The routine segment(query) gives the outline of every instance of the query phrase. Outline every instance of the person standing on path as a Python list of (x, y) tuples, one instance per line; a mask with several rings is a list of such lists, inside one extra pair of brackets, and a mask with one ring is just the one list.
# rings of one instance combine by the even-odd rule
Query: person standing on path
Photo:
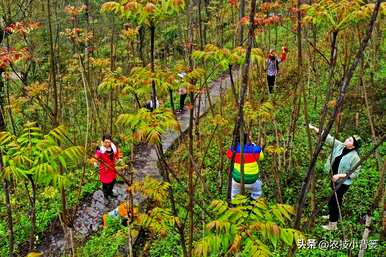
[(270, 49), (267, 60), (266, 61), (267, 79), (269, 91), (270, 94), (272, 94), (275, 84), (275, 80), (279, 70), (279, 65), (280, 63), (285, 61), (286, 59), (287, 48), (282, 46), (282, 50), (281, 57), (278, 57), (275, 49)]
[[(341, 183), (339, 180), (346, 178), (348, 173), (353, 169), (360, 160), (358, 150), (360, 147), (360, 137), (355, 135), (347, 138), (344, 143), (338, 140), (334, 139), (331, 135), (327, 135), (326, 142), (328, 145), (333, 146), (332, 152), (329, 156), (325, 164), (324, 171), (329, 173), (332, 170), (332, 179), (331, 186), (333, 190)], [(339, 209), (342, 210), (342, 204), (343, 196), (348, 190), (353, 180), (359, 173), (360, 167), (358, 167), (341, 185), (334, 196), (330, 198), (328, 203), (329, 215), (322, 217), (329, 220), (328, 225), (323, 225), (322, 228), (328, 230), (337, 230), (337, 222), (339, 218)], [(314, 130), (319, 134), (319, 129), (310, 124), (309, 128)]]
[[(180, 87), (178, 91), (178, 92), (180, 96), (179, 105), (179, 109), (177, 109), (177, 113), (183, 113), (184, 111), (185, 100), (187, 96), (187, 91), (185, 87)], [(184, 72), (180, 72), (179, 74), (178, 72), (178, 77), (182, 80), (187, 74)]]
[(112, 138), (110, 133), (104, 134), (102, 139), (101, 146), (98, 146), (96, 151), (95, 158), (100, 161), (99, 168), (99, 179), (103, 185), (103, 193), (105, 198), (108, 199), (108, 197), (116, 198), (116, 195), (113, 194), (114, 185), (116, 181), (117, 173), (115, 167), (115, 163), (120, 157), (120, 153), (116, 145), (112, 142)]
[[(258, 199), (262, 194), (262, 183), (259, 179), (259, 167), (257, 161), (260, 161), (264, 159), (264, 155), (260, 146), (254, 145), (251, 141), (247, 142), (248, 134), (244, 138), (244, 177), (245, 189), (249, 192), (252, 199)], [(233, 150), (237, 152), (236, 153), (234, 161), (234, 167), (232, 173), (232, 184), (231, 197), (233, 200), (236, 195), (241, 193), (241, 154), (240, 152), (241, 148), (240, 143), (238, 143), (236, 149)], [(227, 158), (231, 160), (233, 152), (232, 145), (228, 150), (226, 154)]]

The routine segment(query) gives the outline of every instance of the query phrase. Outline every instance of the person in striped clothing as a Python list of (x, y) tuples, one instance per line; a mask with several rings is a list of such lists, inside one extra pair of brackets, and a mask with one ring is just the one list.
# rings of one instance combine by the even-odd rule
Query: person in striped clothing
[[(261, 147), (253, 143), (249, 139), (247, 143), (247, 137), (246, 135), (244, 146), (244, 177), (245, 189), (249, 192), (252, 199), (256, 199), (262, 195), (262, 183), (259, 177), (259, 168), (258, 161), (264, 160), (264, 155), (262, 151)], [(234, 165), (232, 172), (232, 183), (231, 198), (234, 199), (235, 195), (240, 194), (241, 190), (241, 152), (240, 154), (241, 147), (239, 142), (234, 150), (232, 146), (228, 149), (226, 154), (227, 158), (231, 160), (232, 158), (233, 152), (235, 152)]]

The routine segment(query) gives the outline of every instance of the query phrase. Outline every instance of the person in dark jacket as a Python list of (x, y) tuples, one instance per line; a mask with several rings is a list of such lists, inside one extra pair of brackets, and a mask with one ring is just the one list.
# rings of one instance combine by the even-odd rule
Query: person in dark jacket
[[(340, 180), (346, 178), (348, 174), (357, 164), (360, 160), (358, 150), (360, 147), (360, 137), (356, 135), (347, 138), (344, 142), (334, 139), (331, 135), (327, 135), (326, 144), (333, 146), (332, 152), (329, 156), (325, 164), (324, 169), (326, 173), (331, 174), (332, 172), (332, 179), (331, 186), (334, 191)], [(348, 191), (353, 179), (357, 177), (361, 167), (357, 167), (338, 189), (335, 196), (330, 199), (328, 205), (329, 213), (330, 214), (322, 217), (329, 220), (329, 224), (321, 227), (327, 230), (337, 230), (337, 222), (339, 218), (339, 208), (342, 209), (343, 195)], [(319, 129), (310, 124), (309, 127), (319, 133)]]
[[(180, 96), (179, 105), (179, 109), (177, 109), (176, 113), (182, 113), (184, 112), (185, 100), (187, 96), (187, 91), (185, 87), (180, 87), (178, 91), (178, 93)], [(181, 72), (177, 74), (181, 81), (187, 74), (185, 72)]]
[(114, 185), (116, 181), (117, 173), (115, 167), (116, 161), (120, 158), (120, 154), (118, 149), (112, 141), (112, 138), (110, 134), (107, 133), (103, 135), (101, 145), (97, 149), (95, 154), (95, 158), (100, 162), (99, 167), (99, 179), (103, 185), (103, 193), (106, 198), (111, 197), (115, 198), (116, 196), (113, 192)]

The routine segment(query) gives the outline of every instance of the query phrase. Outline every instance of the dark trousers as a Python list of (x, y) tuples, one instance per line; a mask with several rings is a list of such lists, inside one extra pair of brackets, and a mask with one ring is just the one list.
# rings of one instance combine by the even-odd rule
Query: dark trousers
[(329, 213), (329, 220), (330, 222), (334, 222), (338, 221), (339, 217), (339, 210), (336, 199), (337, 198), (339, 203), (339, 207), (340, 207), (342, 211), (342, 201), (344, 193), (346, 193), (349, 188), (349, 186), (344, 184), (342, 184), (339, 188), (336, 193), (336, 197), (335, 198), (335, 193), (333, 197), (332, 196), (328, 203)]
[(115, 179), (110, 183), (103, 183), (103, 193), (105, 197), (110, 196), (114, 195), (113, 194), (113, 191), (114, 185), (116, 181)]
[(267, 79), (269, 91), (269, 93), (272, 93), (275, 83), (275, 76), (271, 76), (267, 75)]
[(185, 101), (187, 94), (181, 94), (180, 97), (180, 101), (179, 106), (180, 104), (180, 110), (183, 110), (184, 108)]

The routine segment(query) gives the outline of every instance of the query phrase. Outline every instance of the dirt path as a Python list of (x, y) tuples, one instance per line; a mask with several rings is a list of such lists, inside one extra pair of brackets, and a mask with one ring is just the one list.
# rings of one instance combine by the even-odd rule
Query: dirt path
[[(125, 199), (126, 195), (125, 191), (127, 187), (125, 184), (116, 184), (113, 191), (118, 195), (117, 199), (109, 203), (105, 203), (102, 191), (98, 190), (91, 196), (85, 199), (79, 206), (74, 223), (74, 236), (76, 240), (82, 241), (101, 228), (101, 218), (104, 213), (117, 207), (119, 203)], [(157, 158), (155, 150), (151, 146), (141, 145), (135, 149), (135, 165), (136, 172), (134, 175), (134, 181), (141, 181), (147, 176), (161, 179), (157, 164)], [(52, 224), (45, 235), (44, 242), (38, 249), (46, 256), (60, 256), (68, 247), (64, 234), (59, 224)], [(230, 80), (228, 75), (223, 75), (211, 84), (209, 92), (212, 104), (218, 101), (220, 94), (220, 89), (225, 90), (230, 89)], [(169, 131), (162, 136), (162, 143), (164, 152), (171, 150), (172, 146), (179, 143), (178, 140), (181, 136), (181, 133)], [(176, 117), (180, 123), (183, 134), (188, 129), (189, 123), (189, 111), (184, 112)], [(199, 113), (200, 117), (206, 113), (209, 109), (209, 105), (206, 93), (201, 93), (201, 101)], [(133, 203), (138, 204), (144, 200), (136, 196)], [(195, 108), (198, 108), (198, 103), (199, 97), (196, 97)], [(235, 78), (238, 75), (234, 74)]]

